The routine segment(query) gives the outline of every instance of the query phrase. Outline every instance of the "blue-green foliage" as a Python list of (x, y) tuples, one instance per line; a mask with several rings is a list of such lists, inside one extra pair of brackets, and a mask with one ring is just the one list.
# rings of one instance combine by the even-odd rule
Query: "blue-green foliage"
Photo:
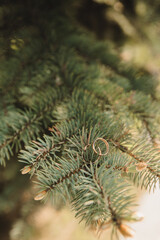
[(109, 221), (117, 230), (124, 219), (132, 219), (132, 212), (131, 208), (134, 204), (133, 184), (149, 190), (154, 189), (160, 178), (160, 153), (156, 148), (160, 127), (160, 117), (159, 102), (155, 99), (154, 94), (156, 83), (149, 74), (122, 63), (117, 54), (111, 50), (111, 43), (95, 40), (93, 36), (74, 22), (72, 17), (68, 16), (67, 12), (60, 16), (59, 9), (51, 9), (44, 20), (43, 35), (41, 31), (41, 20), (33, 27), (28, 26), (11, 35), (10, 49), (11, 53), (9, 57), (4, 54), (4, 60), (0, 67), (0, 91), (1, 95), (0, 110), (0, 163), (4, 165), (12, 156), (20, 152), (18, 159), (26, 165), (21, 173), (29, 173), (36, 176), (36, 181), (39, 186), (39, 193), (43, 192), (45, 201), (50, 197), (56, 201), (60, 198), (70, 202), (78, 217), (86, 222), (86, 225), (93, 225), (100, 228)]

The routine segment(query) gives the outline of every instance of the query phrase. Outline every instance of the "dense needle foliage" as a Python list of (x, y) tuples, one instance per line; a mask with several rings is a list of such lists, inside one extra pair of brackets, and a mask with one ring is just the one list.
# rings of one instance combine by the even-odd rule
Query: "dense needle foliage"
[(2, 5), (1, 10), (4, 22), (1, 23), (2, 36), (0, 40), (1, 47), (0, 84), (1, 99), (0, 104), (0, 164), (6, 165), (11, 156), (18, 154), (19, 161), (25, 164), (21, 174), (29, 173), (36, 181), (39, 188), (35, 200), (52, 198), (54, 202), (63, 201), (69, 201), (78, 218), (82, 220), (99, 231), (105, 230), (109, 226), (113, 227), (113, 234), (117, 235), (117, 229), (124, 236), (132, 236), (131, 230), (123, 221), (139, 220), (135, 215), (133, 185), (150, 190), (154, 189), (160, 178), (160, 153), (157, 147), (160, 127), (160, 114), (159, 101), (155, 96), (156, 80), (148, 73), (123, 63), (116, 52), (112, 50), (111, 42), (97, 40), (93, 35), (82, 27), (75, 16), (76, 10), (79, 6), (72, 1), (47, 1), (35, 1), (30, 7), (31, 1), (24, 3), (18, 0), (16, 4), (10, 3)]

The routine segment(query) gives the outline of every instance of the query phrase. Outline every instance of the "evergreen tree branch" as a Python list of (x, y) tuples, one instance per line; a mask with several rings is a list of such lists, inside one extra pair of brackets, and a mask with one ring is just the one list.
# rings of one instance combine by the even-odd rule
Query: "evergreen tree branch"
[[(48, 121), (52, 115), (52, 110), (54, 109), (56, 102), (63, 96), (58, 94), (54, 96), (52, 95), (46, 97), (46, 103), (44, 100), (43, 105), (38, 106), (40, 107), (35, 106), (34, 111), (27, 111), (18, 113), (12, 121), (12, 123), (4, 130), (8, 132), (6, 137), (6, 132), (1, 136), (1, 142), (0, 146), (1, 156), (1, 163), (4, 164), (5, 162), (5, 158), (6, 156), (9, 160), (10, 153), (11, 155), (12, 153), (13, 146), (15, 146), (17, 150), (18, 150), (22, 143), (26, 143), (36, 136), (38, 136), (38, 135), (41, 130), (41, 128), (42, 122), (45, 126)], [(55, 91), (51, 93), (55, 93)]]

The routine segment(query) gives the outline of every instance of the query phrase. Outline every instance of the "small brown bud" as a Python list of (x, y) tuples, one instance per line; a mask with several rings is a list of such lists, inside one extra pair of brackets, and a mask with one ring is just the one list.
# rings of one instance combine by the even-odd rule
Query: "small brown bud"
[(140, 162), (136, 164), (134, 165), (136, 165), (136, 169), (137, 171), (141, 171), (147, 168), (147, 163), (145, 162)]
[(29, 166), (25, 166), (21, 171), (21, 172), (23, 175), (29, 173), (31, 171), (31, 167)]
[(40, 200), (44, 198), (47, 192), (45, 189), (44, 191), (42, 191), (35, 196), (34, 199), (35, 200)]
[(125, 237), (133, 237), (134, 235), (134, 231), (128, 226), (124, 224), (120, 224), (118, 228), (121, 234)]

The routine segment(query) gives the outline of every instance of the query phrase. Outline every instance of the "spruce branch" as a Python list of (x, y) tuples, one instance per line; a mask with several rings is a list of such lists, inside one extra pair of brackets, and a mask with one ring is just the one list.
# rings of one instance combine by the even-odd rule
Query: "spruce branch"
[[(79, 127), (80, 125), (78, 121), (72, 120), (68, 121), (66, 120), (61, 123), (59, 123), (51, 129), (51, 136), (45, 135), (44, 136), (44, 140), (40, 139), (30, 142), (30, 146), (26, 146), (26, 150), (21, 150), (21, 154), (19, 156), (20, 161), (25, 163), (29, 167), (29, 173), (31, 170), (31, 174), (33, 174), (41, 167), (41, 163), (45, 161), (46, 162), (57, 157), (59, 153), (63, 153), (68, 140), (68, 139), (72, 138), (74, 134), (75, 134), (79, 131)], [(23, 171), (25, 169), (22, 169), (22, 173)]]
[[(135, 164), (137, 172), (137, 174), (135, 170), (135, 174), (131, 177), (133, 178), (135, 183), (140, 186), (143, 187), (151, 189), (153, 186), (153, 190), (155, 188), (157, 180), (158, 182), (160, 178), (160, 171), (159, 160), (160, 156), (158, 151), (157, 150), (152, 148), (150, 145), (143, 141), (142, 140), (138, 143), (136, 142), (131, 149), (118, 143), (112, 142), (120, 151), (130, 156), (131, 158), (128, 162), (129, 164), (133, 163)], [(136, 162), (138, 162), (139, 163), (134, 163)]]
[[(47, 193), (45, 194), (50, 194), (51, 196), (58, 193), (63, 199), (65, 202), (66, 200), (66, 195), (68, 200), (69, 200), (74, 196), (75, 192), (74, 188), (78, 183), (78, 181), (79, 175), (83, 175), (83, 170), (84, 162), (83, 165), (80, 161), (78, 155), (76, 159), (76, 161), (74, 157), (70, 155), (70, 157), (68, 154), (68, 158), (63, 158), (59, 159), (58, 163), (54, 161), (50, 162), (52, 163), (46, 162), (48, 163), (44, 165), (41, 167), (43, 168), (38, 171), (36, 175), (37, 175), (38, 183), (41, 189)], [(38, 195), (39, 197), (39, 192)], [(41, 199), (36, 199), (39, 200)]]
[[(119, 228), (121, 219), (125, 219), (126, 214), (123, 207), (128, 199), (127, 205), (129, 206), (133, 201), (133, 196), (126, 196), (126, 201), (124, 191), (122, 193), (119, 183), (117, 187), (117, 182), (113, 173), (111, 169), (107, 171), (101, 168), (96, 168), (91, 164), (87, 169), (87, 173), (83, 176), (81, 176), (81, 181), (77, 188), (78, 192), (75, 197), (73, 201), (73, 207), (76, 212), (76, 217), (82, 218), (80, 220), (85, 220), (87, 225), (92, 225), (96, 227), (100, 231), (107, 229), (110, 222), (113, 227)], [(117, 206), (119, 203), (119, 211), (117, 211)], [(112, 187), (116, 188), (114, 192)], [(83, 195), (83, 199), (79, 197)], [(131, 211), (129, 215), (132, 215)], [(114, 204), (117, 203), (117, 205)]]
[[(156, 82), (149, 73), (141, 69), (136, 69), (121, 61), (119, 54), (110, 49), (114, 49), (109, 42), (103, 42), (96, 39), (89, 33), (77, 24), (74, 18), (75, 15), (67, 12), (68, 2), (56, 0), (54, 4), (49, 1), (49, 6), (56, 4), (54, 8), (47, 7), (47, 13), (42, 7), (46, 4), (42, 1), (36, 10), (31, 11), (31, 19), (23, 29), (15, 29), (11, 32), (7, 30), (9, 38), (7, 51), (2, 54), (3, 63), (0, 67), (1, 78), (0, 85), (2, 96), (0, 111), (1, 120), (0, 127), (0, 149), (1, 163), (5, 164), (5, 159), (21, 150), (19, 160), (25, 164), (21, 174), (31, 174), (39, 187), (39, 191), (34, 200), (46, 200), (50, 197), (58, 201), (62, 198), (64, 202), (69, 201), (75, 211), (76, 216), (85, 221), (86, 225), (95, 227), (99, 233), (113, 226), (113, 232), (118, 238), (118, 231), (125, 237), (132, 237), (132, 230), (123, 222), (137, 219), (131, 209), (134, 205), (134, 195), (132, 191), (132, 184), (153, 190), (160, 179), (160, 153), (153, 147), (154, 139), (158, 137), (158, 132), (160, 120), (159, 102), (155, 98), (155, 92)], [(71, 12), (77, 13), (76, 4), (71, 0)], [(24, 45), (18, 48), (18, 39), (24, 40)], [(20, 5), (24, 13), (28, 12)]]
[[(5, 160), (6, 156), (9, 160), (10, 155), (14, 146), (16, 147), (16, 152), (22, 145), (22, 143), (26, 143), (26, 145), (29, 141), (37, 136), (41, 130), (42, 122), (45, 126), (48, 121), (48, 117), (50, 119), (52, 115), (52, 112), (55, 106), (56, 102), (57, 101), (61, 98), (61, 94), (57, 94), (55, 95), (50, 95), (46, 97), (46, 103), (45, 101), (39, 106), (34, 106), (34, 110), (26, 111), (22, 111), (15, 116), (12, 121), (12, 123), (4, 130), (8, 132), (6, 136), (6, 132), (4, 132), (4, 137), (2, 134), (1, 139), (0, 149), (1, 153), (1, 163), (5, 165)], [(53, 92), (52, 90), (51, 94), (55, 93), (55, 91)]]

